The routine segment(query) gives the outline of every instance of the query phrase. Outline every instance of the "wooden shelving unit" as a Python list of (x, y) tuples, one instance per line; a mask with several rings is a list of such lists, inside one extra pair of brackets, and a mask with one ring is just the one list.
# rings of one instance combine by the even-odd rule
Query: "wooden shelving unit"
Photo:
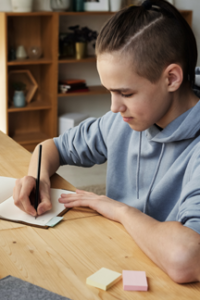
[[(0, 130), (7, 134), (30, 151), (33, 151), (34, 147), (40, 142), (46, 139), (51, 138), (57, 135), (57, 105), (58, 97), (67, 97), (104, 94), (109, 93), (103, 86), (95, 86), (89, 87), (89, 91), (85, 92), (77, 92), (65, 94), (58, 93), (58, 73), (59, 65), (63, 64), (92, 63), (96, 63), (96, 56), (90, 57), (80, 60), (65, 58), (58, 58), (59, 20), (61, 16), (68, 17), (103, 15), (112, 15), (112, 12), (44, 12), (20, 13), (10, 13), (0, 12), (0, 80), (1, 84), (0, 95)], [(9, 73), (12, 71), (19, 71), (21, 70), (29, 70), (37, 82), (38, 88), (31, 102), (22, 108), (18, 108), (14, 107), (10, 98)], [(28, 59), (8, 61), (8, 53), (11, 46), (16, 47), (23, 44), (26, 50), (31, 46), (41, 46), (43, 53), (42, 58), (35, 60)], [(192, 20), (192, 11), (180, 11), (191, 26)]]
[[(0, 91), (0, 129), (22, 145), (31, 152), (37, 144), (47, 138), (51, 138), (57, 134), (57, 85), (58, 53), (58, 30), (59, 18), (57, 14), (51, 12), (21, 13), (6, 13), (0, 12), (0, 19), (1, 30), (0, 37), (0, 77), (3, 87)], [(11, 94), (11, 88), (9, 79), (9, 75), (16, 71), (18, 72), (26, 70), (31, 73), (37, 84), (37, 89), (30, 102), (25, 107), (19, 108), (14, 107)], [(41, 59), (34, 60), (29, 59), (9, 61), (8, 54), (10, 48), (23, 45), (27, 52), (29, 47), (34, 46), (41, 46), (43, 54)]]

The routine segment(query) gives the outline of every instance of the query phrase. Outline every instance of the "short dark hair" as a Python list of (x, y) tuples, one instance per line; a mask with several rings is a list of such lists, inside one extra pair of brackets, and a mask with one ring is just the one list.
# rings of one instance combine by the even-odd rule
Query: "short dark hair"
[(173, 63), (177, 63), (182, 67), (184, 76), (183, 82), (189, 82), (193, 86), (195, 77), (195, 68), (197, 61), (197, 47), (195, 38), (192, 30), (187, 22), (176, 8), (168, 2), (164, 0), (148, 0), (152, 6), (149, 10), (144, 5), (138, 6), (132, 6), (124, 9), (115, 14), (102, 28), (98, 36), (96, 46), (96, 55), (101, 54), (105, 52), (124, 51), (129, 53), (133, 53), (134, 64), (139, 75), (144, 77), (154, 83), (159, 79), (165, 67)]

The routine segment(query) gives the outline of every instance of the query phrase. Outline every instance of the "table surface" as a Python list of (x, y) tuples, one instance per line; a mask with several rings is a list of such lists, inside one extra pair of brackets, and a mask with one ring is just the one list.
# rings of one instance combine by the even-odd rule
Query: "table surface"
[[(61, 295), (75, 300), (94, 299), (117, 299), (121, 300), (130, 299), (167, 299), (171, 300), (176, 299), (186, 300), (191, 299), (200, 299), (200, 283), (187, 284), (181, 285), (175, 283), (144, 254), (125, 230), (121, 224), (109, 220), (99, 215), (90, 209), (78, 208), (70, 210), (66, 213), (62, 222), (55, 227), (47, 230), (23, 225), (11, 222), (0, 220), (0, 279), (9, 275), (17, 277)], [(86, 285), (86, 278), (101, 268), (104, 267), (122, 273), (122, 270), (137, 270), (146, 271), (149, 288), (148, 292), (133, 292), (123, 291), (122, 281), (116, 284), (107, 291)], [(28, 166), (31, 154), (26, 150), (0, 131), (0, 176), (19, 178), (27, 174)], [(74, 190), (73, 186), (56, 174), (52, 178), (52, 187)]]

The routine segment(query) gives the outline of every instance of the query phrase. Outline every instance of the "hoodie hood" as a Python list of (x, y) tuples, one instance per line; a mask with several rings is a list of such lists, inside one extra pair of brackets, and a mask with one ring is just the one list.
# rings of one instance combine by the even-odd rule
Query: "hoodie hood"
[(149, 141), (160, 143), (169, 143), (194, 138), (200, 134), (200, 117), (199, 113), (200, 105), (200, 101), (198, 101), (198, 102), (195, 106), (184, 113), (177, 118), (173, 121), (165, 128), (161, 131), (154, 125), (150, 127), (150, 128), (146, 130), (146, 136)]
[[(143, 213), (147, 213), (147, 207), (149, 199), (150, 194), (158, 173), (163, 156), (166, 144), (169, 143), (186, 140), (192, 139), (200, 134), (199, 112), (200, 106), (200, 100), (193, 108), (192, 108), (187, 111), (181, 115), (173, 121), (165, 128), (161, 131), (154, 125), (149, 128), (146, 132), (146, 136), (149, 141), (154, 142), (161, 143), (162, 145), (161, 151), (158, 160), (152, 180), (148, 190), (143, 209)], [(141, 142), (141, 136), (140, 139), (140, 144), (138, 153), (136, 177), (136, 182), (137, 198), (139, 201), (139, 196), (140, 184), (139, 180), (140, 176)], [(142, 133), (139, 134), (142, 135)]]

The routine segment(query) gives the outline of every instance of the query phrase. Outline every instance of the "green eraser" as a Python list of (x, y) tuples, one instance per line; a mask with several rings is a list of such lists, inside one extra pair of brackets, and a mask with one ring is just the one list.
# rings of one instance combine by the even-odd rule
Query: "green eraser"
[(63, 218), (64, 217), (55, 217), (51, 219), (46, 225), (52, 227), (53, 227), (59, 223)]

